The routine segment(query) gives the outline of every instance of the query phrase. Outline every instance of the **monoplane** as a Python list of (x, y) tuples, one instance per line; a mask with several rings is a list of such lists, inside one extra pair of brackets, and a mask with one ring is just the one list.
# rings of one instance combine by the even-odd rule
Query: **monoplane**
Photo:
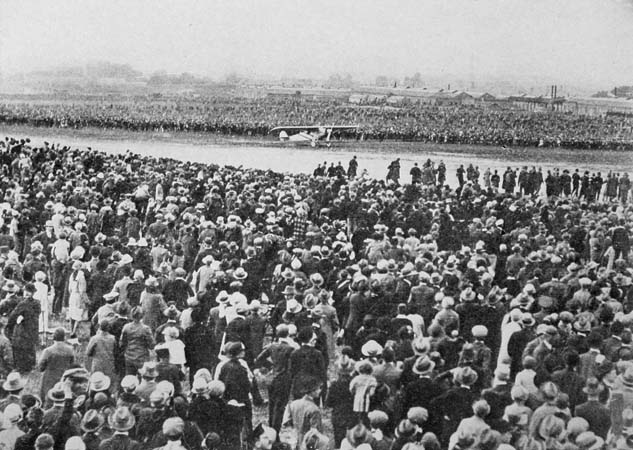
[(329, 147), (331, 137), (333, 132), (354, 130), (358, 130), (359, 125), (316, 125), (312, 126), (279, 126), (271, 129), (269, 133), (278, 133), (280, 142), (301, 143), (309, 143), (312, 147), (316, 147), (318, 142), (324, 140)]

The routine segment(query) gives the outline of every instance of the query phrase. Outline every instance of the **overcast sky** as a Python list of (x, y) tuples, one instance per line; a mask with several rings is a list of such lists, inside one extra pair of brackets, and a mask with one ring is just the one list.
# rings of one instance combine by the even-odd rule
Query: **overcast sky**
[(268, 76), (324, 77), (335, 72), (350, 73), (356, 77), (370, 79), (379, 74), (400, 77), (420, 71), (424, 74), (476, 76), (492, 74), (512, 79), (528, 76), (551, 77), (553, 82), (568, 83), (592, 82), (609, 86), (621, 83), (633, 84), (633, 1), (626, 0), (243, 0), (0, 0), (0, 71), (11, 72), (99, 61), (128, 63), (146, 73), (162, 69), (172, 73), (189, 72), (217, 77), (233, 71)]

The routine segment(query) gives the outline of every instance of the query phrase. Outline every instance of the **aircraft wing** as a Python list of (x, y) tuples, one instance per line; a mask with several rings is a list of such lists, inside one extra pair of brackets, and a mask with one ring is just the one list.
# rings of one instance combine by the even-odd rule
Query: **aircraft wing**
[(269, 131), (269, 133), (284, 131), (317, 131), (321, 129), (343, 130), (346, 129), (357, 129), (360, 127), (357, 125), (331, 125), (333, 126), (325, 125), (312, 125), (308, 126), (279, 126), (274, 128)]

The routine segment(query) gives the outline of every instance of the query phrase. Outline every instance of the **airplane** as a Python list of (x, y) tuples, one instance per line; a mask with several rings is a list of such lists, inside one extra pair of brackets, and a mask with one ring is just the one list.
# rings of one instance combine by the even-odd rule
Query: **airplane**
[[(279, 132), (279, 139), (281, 142), (304, 143), (310, 143), (311, 147), (316, 147), (318, 141), (324, 138), (327, 143), (328, 148), (332, 132), (336, 130), (358, 130), (359, 126), (357, 125), (315, 125), (313, 126), (281, 126), (271, 129), (269, 133)], [(299, 131), (295, 134), (289, 135), (289, 132), (294, 132)]]

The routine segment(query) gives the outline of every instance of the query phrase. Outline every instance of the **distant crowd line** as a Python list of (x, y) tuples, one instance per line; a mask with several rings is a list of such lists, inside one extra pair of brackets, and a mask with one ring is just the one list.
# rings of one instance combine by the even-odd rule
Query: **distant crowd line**
[(153, 101), (149, 99), (137, 99), (133, 102), (113, 101), (83, 101), (76, 103), (55, 100), (5, 103), (0, 104), (0, 123), (46, 127), (77, 128), (91, 127), (137, 131), (196, 132), (265, 137), (273, 127), (281, 125), (360, 124), (360, 131), (338, 134), (333, 137), (363, 140), (401, 140), (445, 144), (495, 145), (502, 146), (583, 148), (594, 149), (633, 149), (633, 121), (626, 117), (585, 117), (568, 113), (552, 112), (534, 113), (506, 107), (484, 107), (472, 105), (437, 106), (433, 105), (407, 105), (402, 107), (358, 106), (334, 100), (309, 101), (292, 98), (274, 98), (254, 99), (232, 98), (188, 99), (183, 98), (167, 101)]

